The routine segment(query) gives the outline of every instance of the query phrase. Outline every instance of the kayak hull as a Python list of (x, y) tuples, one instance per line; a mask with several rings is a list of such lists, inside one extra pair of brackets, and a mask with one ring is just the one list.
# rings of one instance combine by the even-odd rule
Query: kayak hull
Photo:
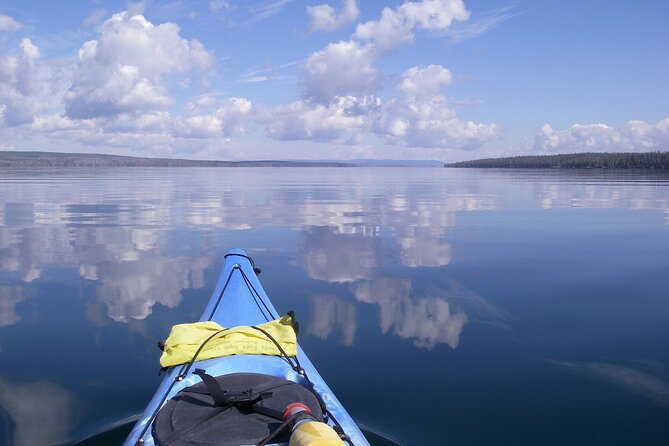
[[(272, 304), (255, 274), (252, 263), (243, 250), (235, 249), (226, 254), (226, 261), (212, 296), (199, 321), (214, 321), (224, 327), (231, 327), (241, 325), (256, 325), (273, 320), (281, 316)], [(186, 374), (186, 366), (177, 366), (170, 369), (125, 442), (125, 446), (155, 444), (151, 431), (151, 425), (157, 413), (166, 402), (182, 389), (202, 381), (200, 377), (192, 373), (197, 368), (205, 369), (209, 375), (218, 376), (241, 372), (262, 373), (306, 385), (306, 380), (289, 366), (283, 358), (277, 356), (255, 355), (234, 355), (198, 361)], [(297, 357), (301, 366), (312, 383), (315, 391), (321, 396), (333, 418), (337, 421), (356, 446), (369, 444), (360, 430), (298, 344), (297, 349)]]

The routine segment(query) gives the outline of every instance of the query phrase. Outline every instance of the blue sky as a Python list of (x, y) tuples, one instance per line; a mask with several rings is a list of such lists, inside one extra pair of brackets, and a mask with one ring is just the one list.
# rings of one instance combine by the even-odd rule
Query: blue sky
[(78, 1), (21, 1), (0, 1), (0, 150), (37, 150), (216, 159), (434, 159), (449, 161), (495, 156), (592, 151), (644, 151), (669, 149), (669, 2), (659, 1), (463, 1), (459, 0), (373, 1), (350, 0), (314, 1), (281, 0)]

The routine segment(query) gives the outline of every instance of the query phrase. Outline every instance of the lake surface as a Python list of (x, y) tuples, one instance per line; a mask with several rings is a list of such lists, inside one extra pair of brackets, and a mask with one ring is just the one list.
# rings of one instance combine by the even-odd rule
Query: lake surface
[(246, 250), (263, 271), (259, 278), (279, 311), (295, 310), (302, 326), (301, 345), (359, 424), (408, 445), (599, 444), (669, 444), (669, 173), (574, 171), (511, 171), (417, 168), (108, 168), (102, 169), (0, 171), (0, 444), (20, 446), (68, 444), (130, 421), (145, 407), (159, 383), (156, 340), (164, 338), (173, 324), (196, 320), (210, 297), (227, 251), (235, 246)]

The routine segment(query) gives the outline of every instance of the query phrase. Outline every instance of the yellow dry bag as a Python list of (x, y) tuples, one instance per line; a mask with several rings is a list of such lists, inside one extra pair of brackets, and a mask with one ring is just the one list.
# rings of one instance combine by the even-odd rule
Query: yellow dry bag
[(164, 344), (164, 349), (160, 359), (160, 366), (169, 367), (186, 363), (194, 359), (200, 360), (236, 354), (260, 354), (282, 356), (281, 352), (267, 335), (271, 336), (281, 347), (288, 356), (296, 356), (296, 334), (293, 327), (293, 320), (291, 315), (285, 315), (279, 319), (257, 325), (258, 329), (248, 326), (240, 326), (226, 329), (215, 322), (209, 321), (175, 325), (172, 329)]

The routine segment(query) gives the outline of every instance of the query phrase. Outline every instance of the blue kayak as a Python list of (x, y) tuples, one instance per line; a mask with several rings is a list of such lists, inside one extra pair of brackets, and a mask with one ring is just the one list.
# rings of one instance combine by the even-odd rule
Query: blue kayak
[[(125, 446), (144, 445), (159, 445), (258, 444), (257, 440), (237, 440), (245, 435), (246, 426), (243, 417), (254, 410), (235, 406), (234, 410), (236, 418), (224, 419), (225, 414), (234, 412), (224, 404), (215, 405), (217, 393), (228, 395), (230, 400), (241, 401), (253, 392), (256, 403), (261, 398), (280, 400), (282, 392), (294, 388), (315, 401), (323, 422), (334, 428), (345, 444), (360, 446), (369, 445), (368, 441), (298, 344), (296, 357), (289, 358), (279, 355), (238, 354), (201, 360), (168, 368), (164, 379), (125, 442)], [(212, 296), (199, 321), (213, 321), (223, 327), (254, 326), (278, 319), (282, 316), (274, 308), (257, 277), (253, 262), (241, 249), (233, 249), (226, 256), (226, 261)], [(283, 428), (279, 419), (272, 420), (272, 409), (264, 409), (258, 417), (270, 416), (265, 425), (247, 428), (270, 432)], [(288, 445), (289, 428), (287, 433), (281, 433), (265, 444)], [(227, 386), (236, 390), (213, 391), (212, 387)], [(251, 381), (256, 390), (245, 387), (244, 380)]]

